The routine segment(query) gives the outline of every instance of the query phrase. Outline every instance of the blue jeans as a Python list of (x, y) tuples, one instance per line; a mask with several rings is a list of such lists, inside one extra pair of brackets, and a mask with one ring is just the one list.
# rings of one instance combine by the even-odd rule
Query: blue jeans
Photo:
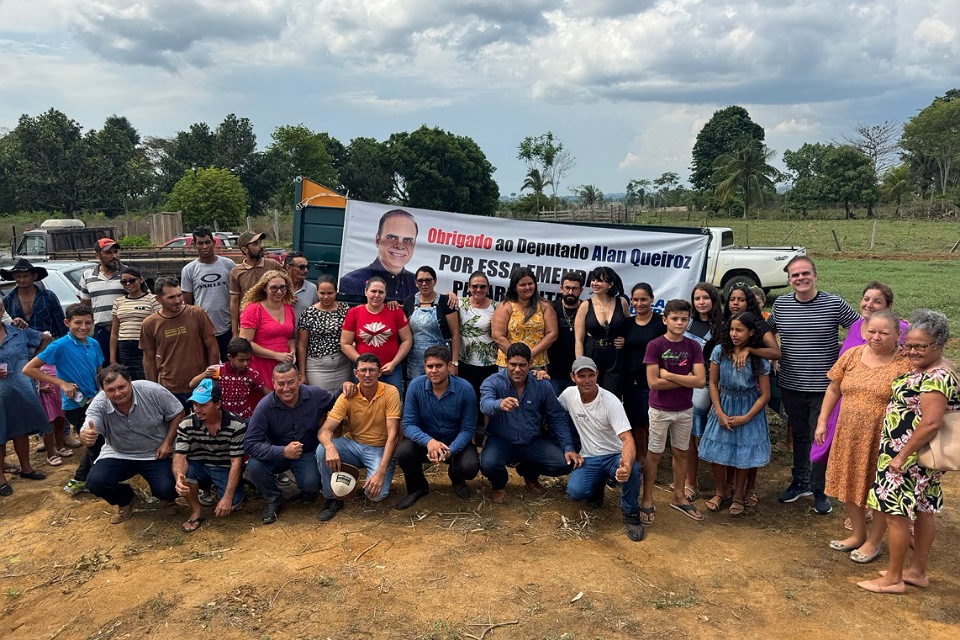
[(552, 388), (556, 396), (558, 396), (567, 388), (574, 385), (572, 381), (569, 377), (562, 379), (551, 377), (550, 382)]
[[(335, 448), (342, 462), (361, 468), (366, 468), (367, 477), (377, 472), (383, 461), (384, 448), (364, 445), (344, 436), (332, 439), (332, 444)], [(371, 500), (378, 502), (386, 498), (389, 493), (395, 468), (395, 460), (391, 458), (385, 471), (382, 486), (379, 495)], [(320, 446), (316, 451), (316, 460), (323, 478), (330, 478), (332, 471), (326, 463), (324, 447)], [(336, 498), (331, 489), (329, 481), (324, 483), (323, 493), (325, 498), (330, 499)]]
[[(230, 466), (220, 466), (188, 461), (188, 469), (186, 477), (197, 481), (199, 488), (209, 491), (211, 484), (216, 488), (218, 497), (224, 496), (228, 482), (230, 470)], [(244, 500), (244, 489), (241, 481), (235, 491), (232, 502), (234, 508)]]
[(569, 474), (572, 469), (564, 457), (564, 452), (554, 440), (542, 435), (537, 436), (530, 442), (524, 445), (512, 444), (494, 435), (488, 435), (481, 456), (480, 464), (483, 475), (488, 478), (494, 490), (501, 490), (507, 485), (508, 476), (505, 465), (519, 463), (516, 470), (525, 480), (534, 481), (541, 475), (556, 477)]
[(133, 489), (125, 481), (137, 475), (142, 476), (148, 483), (152, 494), (158, 499), (172, 501), (177, 498), (172, 470), (172, 459), (130, 460), (110, 458), (106, 459), (98, 459), (91, 469), (86, 479), (86, 488), (94, 495), (116, 506), (127, 506), (134, 497)]
[(299, 458), (295, 459), (262, 460), (250, 458), (247, 465), (246, 477), (256, 488), (265, 501), (279, 506), (282, 496), (282, 492), (273, 476), (291, 469), (295, 477), (295, 481), (302, 494), (315, 494), (319, 492), (321, 487), (321, 477), (314, 458), (314, 451), (304, 451)]
[[(615, 475), (619, 466), (620, 456), (619, 452), (598, 456), (584, 457), (582, 467), (573, 470), (568, 478), (566, 490), (569, 497), (576, 502), (590, 497), (598, 488), (602, 488), (608, 479), (615, 479)], [(634, 461), (628, 480), (621, 484), (621, 510), (624, 515), (637, 515), (639, 511), (639, 496), (641, 472), (638, 464)]]

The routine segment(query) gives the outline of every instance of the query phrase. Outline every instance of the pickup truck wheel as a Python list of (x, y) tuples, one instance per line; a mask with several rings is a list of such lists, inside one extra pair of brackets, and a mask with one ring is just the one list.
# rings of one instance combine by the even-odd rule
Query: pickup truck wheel
[(730, 292), (735, 286), (744, 285), (742, 286), (753, 287), (758, 286), (758, 284), (754, 278), (748, 275), (738, 274), (729, 279), (723, 287), (723, 294), (725, 299), (729, 297)]

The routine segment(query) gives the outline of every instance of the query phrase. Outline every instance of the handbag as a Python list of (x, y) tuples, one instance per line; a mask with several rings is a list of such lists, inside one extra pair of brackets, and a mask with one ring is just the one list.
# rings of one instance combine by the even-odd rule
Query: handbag
[(945, 411), (942, 425), (931, 441), (919, 449), (917, 453), (918, 464), (924, 468), (943, 471), (960, 471), (960, 410)]

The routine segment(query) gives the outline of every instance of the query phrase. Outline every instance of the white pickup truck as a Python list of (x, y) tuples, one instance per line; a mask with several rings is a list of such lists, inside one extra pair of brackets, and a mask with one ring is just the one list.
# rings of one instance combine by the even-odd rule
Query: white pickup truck
[(804, 247), (740, 247), (735, 244), (732, 229), (724, 227), (708, 227), (711, 239), (706, 269), (706, 279), (722, 290), (725, 297), (733, 286), (740, 284), (751, 286), (759, 286), (765, 291), (788, 285), (787, 275), (783, 270), (788, 261), (798, 255), (807, 255)]

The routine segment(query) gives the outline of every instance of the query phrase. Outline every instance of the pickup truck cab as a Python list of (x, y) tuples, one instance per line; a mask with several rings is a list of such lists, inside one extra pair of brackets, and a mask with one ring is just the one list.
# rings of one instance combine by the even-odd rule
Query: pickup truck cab
[(804, 247), (742, 247), (735, 244), (733, 230), (725, 227), (710, 227), (705, 230), (710, 233), (711, 239), (706, 268), (706, 279), (722, 290), (725, 298), (734, 285), (760, 286), (766, 293), (772, 289), (788, 286), (787, 276), (783, 269), (789, 260), (798, 255), (807, 255)]

